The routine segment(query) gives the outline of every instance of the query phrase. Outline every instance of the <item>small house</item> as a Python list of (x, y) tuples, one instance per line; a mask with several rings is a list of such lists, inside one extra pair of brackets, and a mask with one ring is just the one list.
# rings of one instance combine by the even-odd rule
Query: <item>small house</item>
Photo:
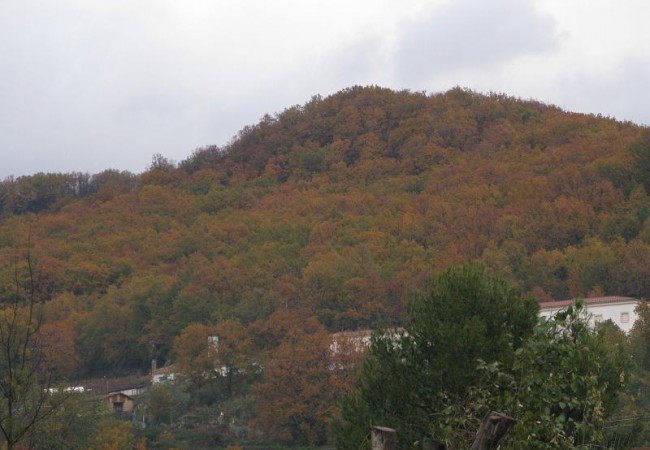
[(151, 376), (151, 380), (152, 384), (171, 382), (175, 380), (177, 373), (177, 369), (174, 364), (167, 366), (159, 368), (152, 368)]
[(121, 413), (124, 412), (132, 412), (134, 408), (135, 404), (134, 398), (124, 393), (120, 392), (116, 392), (110, 394), (105, 397), (107, 401), (110, 408), (115, 412)]

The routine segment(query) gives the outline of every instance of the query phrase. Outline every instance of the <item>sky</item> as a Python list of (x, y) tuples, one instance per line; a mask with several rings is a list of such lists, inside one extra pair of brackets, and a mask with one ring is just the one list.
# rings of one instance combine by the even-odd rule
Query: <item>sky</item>
[(147, 169), (156, 153), (178, 162), (188, 158), (195, 149), (210, 145), (226, 145), (243, 127), (257, 123), (261, 117), (310, 100), (315, 94), (326, 96), (357, 84), (436, 93), (458, 86), (485, 93), (495, 92), (556, 105), (568, 111), (587, 112), (650, 126), (650, 1), (644, 0), (150, 0), (0, 0), (0, 180), (42, 172), (100, 172), (109, 168), (140, 173)]

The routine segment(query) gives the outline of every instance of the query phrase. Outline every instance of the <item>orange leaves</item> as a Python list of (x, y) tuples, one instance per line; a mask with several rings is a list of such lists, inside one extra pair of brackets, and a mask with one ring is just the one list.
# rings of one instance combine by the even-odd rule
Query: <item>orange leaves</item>
[(211, 336), (216, 336), (215, 329), (211, 326), (199, 323), (194, 323), (187, 326), (175, 339), (173, 345), (173, 350), (178, 368), (179, 372), (193, 381), (199, 383), (211, 374), (214, 374), (214, 370), (217, 365), (217, 351), (210, 343), (208, 339)]
[[(160, 358), (167, 358), (175, 336), (192, 322), (237, 319), (247, 324), (265, 317), (280, 306), (307, 306), (332, 330), (371, 325), (380, 317), (400, 322), (407, 294), (422, 287), (427, 276), (453, 264), (478, 259), (517, 278), (523, 289), (542, 291), (549, 297), (591, 292), (650, 294), (643, 260), (650, 237), (650, 205), (637, 164), (646, 151), (643, 128), (563, 111), (543, 104), (495, 95), (486, 96), (458, 88), (436, 95), (355, 87), (326, 98), (316, 98), (243, 130), (229, 146), (202, 148), (176, 168), (161, 158), (142, 176), (111, 170), (86, 178), (47, 176), (8, 181), (1, 186), (4, 215), (0, 220), (0, 261), (20, 260), (20, 241), (32, 225), (40, 289), (55, 303), (65, 291), (83, 301), (86, 309), (65, 326), (77, 329), (83, 367), (104, 368), (123, 363), (115, 352), (103, 352), (110, 345), (128, 345), (117, 337), (122, 333), (132, 339), (136, 360), (148, 360), (152, 341)], [(70, 197), (65, 189), (51, 204), (48, 193), (62, 180), (76, 180), (85, 193)], [(599, 267), (585, 262), (592, 255), (608, 268), (615, 260), (623, 267), (608, 281), (598, 279)], [(120, 319), (107, 325), (101, 321), (106, 315)], [(44, 208), (37, 216), (26, 213), (32, 207)], [(8, 211), (26, 214), (9, 218)], [(41, 205), (29, 203), (39, 199), (47, 201)]]
[(56, 378), (71, 379), (77, 374), (80, 361), (80, 357), (77, 351), (76, 346), (77, 334), (75, 328), (76, 317), (73, 315), (66, 319), (57, 321), (45, 322), (42, 326), (39, 332), (39, 339), (43, 342), (46, 362), (48, 369)]
[(323, 444), (327, 439), (327, 420), (333, 412), (336, 393), (331, 388), (328, 381), (331, 375), (329, 356), (330, 339), (323, 327), (317, 324), (313, 318), (306, 318), (295, 310), (286, 310), (276, 313), (276, 319), (268, 322), (275, 330), (273, 334), (285, 335), (271, 351), (270, 358), (264, 365), (264, 381), (254, 386), (254, 393), (258, 400), (254, 426), (263, 432), (263, 442), (275, 441), (298, 444)]
[(552, 229), (554, 229), (553, 236), (557, 242), (569, 245), (579, 243), (592, 232), (591, 228), (595, 218), (593, 208), (587, 203), (576, 198), (566, 197), (558, 197), (553, 203), (552, 206), (554, 217), (552, 217)]
[(247, 368), (251, 361), (251, 355), (252, 339), (248, 330), (237, 320), (229, 319), (218, 323), (214, 328), (214, 333), (218, 338), (218, 342), (216, 352), (216, 358), (219, 365), (228, 367), (234, 370)]

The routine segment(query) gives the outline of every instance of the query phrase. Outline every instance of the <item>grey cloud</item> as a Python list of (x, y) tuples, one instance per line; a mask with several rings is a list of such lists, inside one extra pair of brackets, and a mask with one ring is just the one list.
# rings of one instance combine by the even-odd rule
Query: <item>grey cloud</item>
[(648, 89), (648, 83), (650, 80), (650, 67), (647, 59), (642, 61), (638, 60), (628, 61), (623, 69), (624, 77), (614, 85), (610, 86), (610, 90), (614, 95), (615, 114), (622, 119), (635, 121), (646, 126), (650, 126), (650, 110), (647, 108), (650, 103), (650, 93)]
[(647, 88), (650, 77), (650, 65), (647, 59), (640, 55), (639, 57), (629, 58), (621, 62), (618, 68), (613, 72), (605, 71), (601, 74), (592, 72), (586, 73), (580, 71), (572, 76), (561, 79), (558, 85), (562, 86), (560, 96), (564, 99), (561, 106), (569, 110), (581, 112), (597, 113), (624, 121), (630, 121), (650, 127), (650, 111), (647, 106), (650, 102), (650, 93)]
[(398, 67), (398, 75), (401, 80), (410, 83), (416, 83), (441, 73), (470, 68), (481, 69), (498, 65), (525, 54), (542, 52), (553, 49), (557, 42), (555, 23), (551, 19), (541, 16), (534, 8), (533, 2), (517, 0), (461, 0), (454, 1), (408, 29), (401, 38), (396, 48), (396, 63)]
[[(238, 32), (212, 33), (225, 24), (198, 21), (196, 30), (179, 23), (168, 3), (123, 2), (125, 7), (94, 8), (95, 2), (25, 0), (0, 3), (0, 146), (0, 177), (45, 171), (99, 171), (109, 168), (139, 172), (146, 168), (155, 152), (180, 162), (199, 146), (227, 143), (242, 127), (256, 123), (265, 113), (276, 113), (291, 105), (303, 103), (316, 93), (325, 95), (354, 84), (375, 84), (395, 88), (436, 88), (425, 84), (443, 79), (481, 89), (506, 88), (502, 68), (520, 56), (548, 54), (560, 44), (555, 22), (539, 14), (530, 0), (451, 0), (445, 6), (411, 24), (400, 22), (396, 31), (359, 30), (356, 40), (331, 36), (336, 45), (312, 58), (279, 67), (259, 57), (260, 64), (236, 64), (256, 57), (253, 51), (273, 52), (274, 46), (289, 51), (292, 45), (269, 39), (268, 49), (257, 40), (240, 41)], [(650, 76), (647, 61), (630, 61), (610, 78), (574, 69), (575, 78), (549, 71), (550, 81), (536, 85), (553, 84), (552, 90), (540, 97), (540, 91), (530, 91), (541, 100), (557, 102), (569, 109), (598, 112), (650, 124), (645, 107), (649, 99), (645, 87)]]
[(385, 65), (382, 56), (381, 41), (375, 38), (366, 38), (348, 46), (335, 57), (333, 59), (332, 67), (334, 67), (333, 79), (344, 80), (348, 85), (359, 84), (367, 84), (374, 74)]

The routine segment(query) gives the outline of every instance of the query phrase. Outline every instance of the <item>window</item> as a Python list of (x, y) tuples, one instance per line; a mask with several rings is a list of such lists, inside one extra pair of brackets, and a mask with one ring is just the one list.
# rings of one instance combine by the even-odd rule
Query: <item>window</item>
[(629, 313), (627, 312), (622, 312), (620, 316), (620, 319), (621, 323), (629, 323), (630, 318), (629, 317)]

